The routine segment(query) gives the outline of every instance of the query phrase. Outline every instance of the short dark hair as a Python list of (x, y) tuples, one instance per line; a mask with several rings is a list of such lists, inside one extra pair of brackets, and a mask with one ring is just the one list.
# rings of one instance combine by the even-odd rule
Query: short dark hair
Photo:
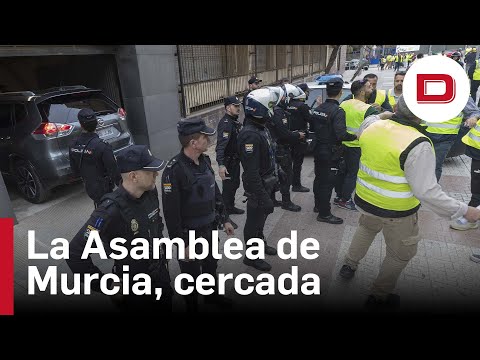
[(332, 87), (334, 88), (328, 88), (327, 86), (326, 90), (327, 96), (330, 97), (335, 97), (339, 95), (342, 90), (342, 87), (338, 88)]
[(91, 122), (88, 122), (81, 124), (81, 127), (88, 132), (94, 132), (96, 128), (97, 124), (96, 120)]
[(195, 134), (185, 135), (178, 135), (179, 140), (182, 146), (182, 148), (184, 148), (188, 146), (191, 140), (198, 140), (202, 134), (200, 133), (193, 133)]
[(405, 76), (406, 74), (406, 72), (404, 71), (397, 71), (394, 76), (394, 79), (397, 75), (401, 76)]
[(376, 74), (370, 73), (366, 75), (365, 75), (363, 79), (372, 79), (377, 78), (378, 80), (378, 76)]

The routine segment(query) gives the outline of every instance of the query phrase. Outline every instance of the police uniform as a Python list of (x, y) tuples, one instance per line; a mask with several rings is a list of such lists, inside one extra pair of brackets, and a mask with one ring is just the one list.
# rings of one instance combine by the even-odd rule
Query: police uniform
[[(316, 145), (314, 149), (314, 156), (315, 174), (314, 185), (315, 211), (319, 212), (317, 220), (329, 223), (340, 224), (343, 220), (331, 214), (331, 209), (330, 202), (333, 186), (337, 177), (341, 155), (342, 146), (340, 142), (345, 141), (355, 140), (356, 136), (347, 132), (345, 115), (345, 111), (339, 106), (339, 102), (335, 99), (327, 97), (326, 101), (317, 107), (312, 112), (312, 118), (311, 125), (316, 137)], [(335, 78), (326, 84), (328, 90), (341, 90), (343, 86), (343, 79)]]
[[(212, 230), (216, 230), (218, 224), (225, 224), (228, 220), (228, 215), (225, 210), (221, 193), (217, 185), (210, 158), (206, 154), (201, 154), (198, 159), (198, 164), (185, 154), (183, 150), (169, 161), (162, 175), (162, 200), (165, 220), (170, 238), (182, 238), (188, 247), (188, 230), (195, 230), (195, 236), (205, 238), (209, 244), (209, 251), (206, 259), (189, 261), (179, 260), (179, 265), (182, 272), (187, 273), (196, 278), (202, 273), (206, 273), (216, 276), (217, 260), (212, 257)], [(181, 120), (177, 126), (179, 135), (184, 136), (200, 133), (211, 136), (215, 134), (215, 130), (206, 126), (203, 120), (199, 118), (194, 118), (187, 120)], [(230, 301), (217, 293), (215, 285), (214, 293), (205, 298), (205, 303), (212, 303), (222, 306), (231, 306)], [(191, 295), (184, 296), (188, 312), (198, 311), (198, 294), (195, 290)]]
[[(78, 138), (72, 141), (69, 150), (69, 155), (71, 168), (75, 176), (81, 176), (84, 182), (85, 188), (87, 193), (97, 206), (102, 196), (112, 191), (115, 185), (118, 185), (120, 181), (120, 175), (118, 171), (116, 162), (111, 145), (102, 139), (94, 132), (82, 132)], [(94, 122), (96, 125), (97, 119), (95, 113), (92, 109), (84, 108), (78, 114), (78, 118), (82, 127), (86, 124)]]
[[(305, 100), (291, 99), (287, 107), (287, 111), (289, 115), (289, 129), (292, 131), (301, 131), (308, 135), (308, 124), (311, 120), (310, 108), (304, 101), (308, 99), (308, 95)], [(298, 143), (292, 146), (292, 160), (293, 164), (292, 169), (292, 191), (297, 192), (309, 192), (309, 189), (301, 185), (301, 171), (305, 153), (308, 146), (305, 138), (305, 140)], [(297, 86), (300, 88), (307, 94), (309, 90), (308, 86), (304, 83)]]
[[(248, 80), (248, 84), (250, 85), (255, 83), (258, 84), (263, 81), (255, 76), (253, 76)], [(242, 100), (242, 104), (244, 109), (245, 109), (245, 104), (248, 94), (254, 90), (249, 90), (244, 96)]]
[(292, 169), (292, 159), (291, 152), (292, 146), (300, 143), (300, 137), (299, 133), (290, 131), (289, 128), (288, 113), (280, 106), (274, 106), (274, 113), (270, 121), (267, 122), (267, 127), (271, 134), (273, 139), (276, 143), (275, 153), (276, 161), (286, 175), (284, 176), (280, 176), (280, 191), (282, 195), (282, 208), (286, 210), (297, 212), (301, 210), (301, 207), (292, 203), (290, 196), (290, 187), (292, 183), (292, 178), (293, 174)]
[[(112, 239), (120, 237), (128, 241), (124, 245), (130, 253), (131, 241), (136, 238), (143, 238), (150, 242), (149, 253), (149, 259), (134, 260), (129, 254), (125, 259), (115, 261), (113, 271), (122, 279), (125, 264), (129, 266), (130, 295), (125, 296), (119, 306), (124, 311), (171, 311), (173, 290), (170, 285), (170, 278), (167, 263), (162, 249), (160, 249), (160, 259), (153, 259), (153, 238), (163, 238), (163, 225), (160, 213), (157, 189), (146, 191), (138, 198), (133, 197), (121, 184), (114, 192), (105, 195), (101, 200), (99, 205), (91, 215), (89, 219), (76, 235), (70, 243), (68, 265), (74, 274), (97, 273), (102, 275), (101, 269), (94, 265), (90, 257), (82, 260), (81, 256), (90, 233), (94, 230), (98, 231), (102, 241), (106, 244), (105, 248), (109, 250), (109, 244)], [(165, 162), (153, 157), (145, 145), (133, 145), (117, 154), (119, 169), (122, 173), (138, 170), (158, 171), (164, 167)], [(152, 295), (134, 295), (131, 290), (134, 283), (133, 278), (137, 273), (144, 273), (150, 275), (152, 286)], [(156, 300), (154, 288), (162, 288), (162, 295), (160, 300)], [(92, 290), (99, 291), (99, 281), (92, 281)]]
[[(271, 198), (271, 194), (278, 181), (276, 174), (275, 153), (274, 155), (273, 141), (267, 128), (250, 115), (246, 115), (243, 127), (238, 137), (238, 151), (244, 171), (242, 177), (245, 193), (248, 199), (247, 204), (247, 217), (244, 229), (244, 239), (245, 243), (252, 238), (259, 238), (265, 240), (263, 232), (265, 221), (268, 215), (273, 212), (274, 205)], [(245, 256), (243, 262), (247, 265), (257, 268), (258, 270), (267, 271), (271, 269), (270, 265), (261, 259), (251, 260)], [(265, 253), (271, 255), (276, 255), (276, 250), (265, 243)]]
[[(222, 180), (222, 190), (223, 200), (228, 214), (243, 214), (244, 210), (239, 209), (235, 207), (235, 194), (240, 185), (240, 161), (237, 150), (237, 137), (242, 125), (238, 120), (238, 116), (233, 116), (226, 113), (218, 124), (217, 132), (216, 159), (219, 167), (224, 165), (227, 170), (229, 179)], [(226, 98), (224, 104), (226, 108), (231, 104), (240, 106), (240, 100), (235, 96), (231, 96)]]

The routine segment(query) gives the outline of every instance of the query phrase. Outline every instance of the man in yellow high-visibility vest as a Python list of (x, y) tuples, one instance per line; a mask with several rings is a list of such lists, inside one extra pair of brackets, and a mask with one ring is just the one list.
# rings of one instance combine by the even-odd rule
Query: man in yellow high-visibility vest
[(423, 127), (419, 126), (420, 119), (413, 114), (407, 106), (402, 95), (398, 101), (395, 114), (388, 120), (381, 120), (378, 115), (370, 116), (364, 120), (358, 131), (359, 141), (362, 152), (357, 180), (355, 200), (358, 209), (361, 213), (357, 230), (354, 235), (340, 273), (343, 278), (352, 279), (360, 261), (366, 254), (376, 235), (383, 230), (386, 247), (386, 254), (378, 275), (372, 286), (370, 294), (365, 305), (368, 310), (392, 310), (399, 307), (399, 295), (392, 294), (400, 274), (417, 252), (417, 245), (420, 239), (417, 213), (421, 202), (428, 205), (438, 215), (447, 218), (454, 219), (464, 216), (469, 222), (477, 221), (480, 217), (480, 210), (450, 197), (442, 190), (435, 177), (435, 158), (431, 142), (425, 134)]

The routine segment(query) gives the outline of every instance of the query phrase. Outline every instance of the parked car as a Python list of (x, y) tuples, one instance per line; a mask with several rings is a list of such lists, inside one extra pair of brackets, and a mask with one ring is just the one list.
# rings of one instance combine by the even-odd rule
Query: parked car
[(99, 137), (110, 143), (114, 149), (114, 153), (133, 144), (133, 139), (127, 127), (125, 110), (118, 105), (99, 90), (88, 88), (84, 86), (70, 86), (58, 88), (52, 88), (35, 92), (31, 91), (0, 93), (0, 172), (13, 176), (22, 195), (25, 199), (33, 203), (40, 203), (47, 200), (51, 188), (77, 180), (73, 177), (69, 161), (69, 142), (80, 134), (81, 130), (77, 115), (80, 110), (87, 107), (95, 111), (99, 119), (97, 129)]
[[(351, 60), (346, 62), (345, 65), (345, 70), (356, 70), (358, 67), (360, 63), (360, 60), (358, 59), (353, 59)], [(368, 70), (369, 68), (369, 62), (367, 59), (363, 59), (361, 63), (362, 63), (362, 69), (364, 70)]]

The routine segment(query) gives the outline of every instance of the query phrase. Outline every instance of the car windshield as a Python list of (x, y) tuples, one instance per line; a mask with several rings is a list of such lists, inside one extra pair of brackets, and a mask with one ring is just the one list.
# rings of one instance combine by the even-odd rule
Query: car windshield
[[(320, 103), (323, 103), (326, 99), (327, 98), (326, 93), (326, 89), (324, 88), (315, 88), (311, 89), (307, 103), (311, 108), (318, 96), (321, 96), (321, 100)], [(344, 88), (343, 87), (343, 92), (342, 97), (341, 97), (339, 102), (341, 103), (347, 96), (351, 94), (351, 93), (350, 89)]]
[(109, 102), (105, 97), (98, 93), (78, 93), (74, 94), (56, 96), (38, 104), (39, 110), (44, 120), (48, 119), (49, 122), (60, 123), (70, 123), (78, 121), (77, 115), (80, 110), (84, 108), (90, 108), (98, 114), (96, 115), (102, 115), (116, 113), (118, 109)]

